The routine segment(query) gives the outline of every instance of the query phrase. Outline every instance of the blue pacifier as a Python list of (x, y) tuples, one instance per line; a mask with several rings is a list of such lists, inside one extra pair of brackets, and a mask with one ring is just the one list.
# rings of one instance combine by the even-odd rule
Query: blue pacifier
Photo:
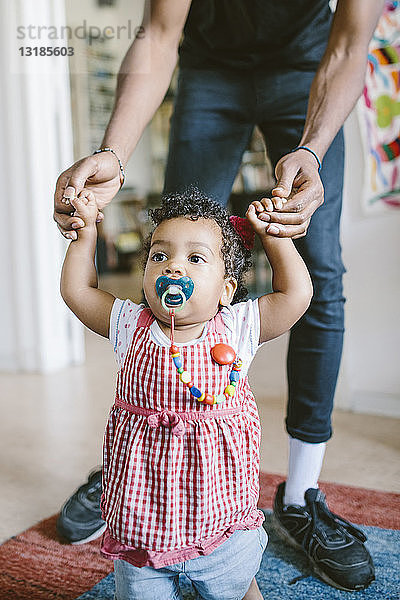
[(173, 279), (166, 276), (160, 276), (156, 281), (155, 287), (157, 295), (161, 298), (161, 303), (164, 309), (168, 312), (172, 309), (178, 311), (183, 309), (187, 301), (192, 295), (194, 288), (194, 284), (191, 278), (187, 276), (182, 277), (178, 279)]

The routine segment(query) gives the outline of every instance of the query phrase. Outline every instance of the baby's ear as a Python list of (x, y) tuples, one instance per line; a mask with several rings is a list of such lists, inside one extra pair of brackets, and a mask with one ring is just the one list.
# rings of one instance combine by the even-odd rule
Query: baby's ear
[(223, 292), (219, 300), (219, 304), (222, 306), (227, 306), (231, 304), (234, 295), (237, 288), (237, 280), (233, 277), (226, 277), (224, 281), (224, 287)]

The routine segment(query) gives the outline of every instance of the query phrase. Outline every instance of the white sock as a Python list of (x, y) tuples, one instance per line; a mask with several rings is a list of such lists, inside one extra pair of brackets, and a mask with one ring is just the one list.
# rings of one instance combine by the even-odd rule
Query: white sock
[(309, 443), (293, 438), (289, 436), (289, 462), (288, 475), (285, 487), (284, 505), (292, 504), (301, 506), (305, 506), (305, 500), (304, 496), (307, 489), (312, 488), (318, 488), (318, 480), (322, 466), (325, 451), (326, 447), (326, 443)]

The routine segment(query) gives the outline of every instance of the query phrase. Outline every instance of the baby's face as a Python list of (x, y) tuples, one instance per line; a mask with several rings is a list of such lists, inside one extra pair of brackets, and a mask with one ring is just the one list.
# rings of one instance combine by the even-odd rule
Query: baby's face
[(155, 284), (157, 279), (163, 275), (173, 279), (188, 276), (193, 280), (195, 290), (182, 309), (176, 313), (176, 325), (190, 325), (205, 322), (212, 318), (217, 312), (220, 303), (225, 305), (229, 304), (236, 288), (236, 281), (232, 278), (225, 278), (225, 267), (221, 251), (222, 241), (221, 230), (213, 220), (200, 218), (196, 221), (183, 217), (179, 217), (162, 222), (153, 232), (150, 250), (145, 269), (143, 286), (146, 299), (153, 313), (157, 319), (166, 324), (170, 322), (169, 313), (162, 307), (160, 297), (156, 294)]

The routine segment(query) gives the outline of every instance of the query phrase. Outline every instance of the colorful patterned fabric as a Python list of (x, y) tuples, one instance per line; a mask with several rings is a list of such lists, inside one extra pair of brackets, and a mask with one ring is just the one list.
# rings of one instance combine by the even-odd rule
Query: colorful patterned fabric
[(366, 83), (363, 95), (358, 104), (358, 113), (366, 160), (366, 174), (364, 188), (364, 202), (368, 209), (381, 205), (400, 207), (400, 16), (400, 2), (388, 1), (385, 5), (384, 10), (370, 45)]
[(103, 549), (105, 555), (111, 558), (122, 552), (129, 553), (123, 557), (138, 566), (150, 565), (158, 567), (208, 553), (238, 529), (256, 529), (263, 522), (263, 515), (258, 509), (260, 424), (256, 405), (246, 377), (247, 369), (258, 347), (259, 319), (257, 302), (248, 301), (223, 310), (208, 324), (202, 337), (180, 347), (183, 364), (192, 375), (194, 385), (211, 393), (222, 393), (229, 381), (230, 365), (219, 365), (211, 359), (211, 348), (218, 343), (230, 344), (239, 356), (245, 350), (243, 375), (237, 385), (235, 395), (221, 404), (208, 405), (198, 402), (181, 382), (169, 353), (168, 338), (163, 345), (153, 338), (154, 319), (141, 319), (139, 315), (148, 310), (128, 302), (120, 305), (120, 312), (111, 328), (110, 338), (119, 353), (120, 368), (117, 378), (116, 400), (109, 417), (104, 442), (104, 469), (102, 509), (108, 528)]

